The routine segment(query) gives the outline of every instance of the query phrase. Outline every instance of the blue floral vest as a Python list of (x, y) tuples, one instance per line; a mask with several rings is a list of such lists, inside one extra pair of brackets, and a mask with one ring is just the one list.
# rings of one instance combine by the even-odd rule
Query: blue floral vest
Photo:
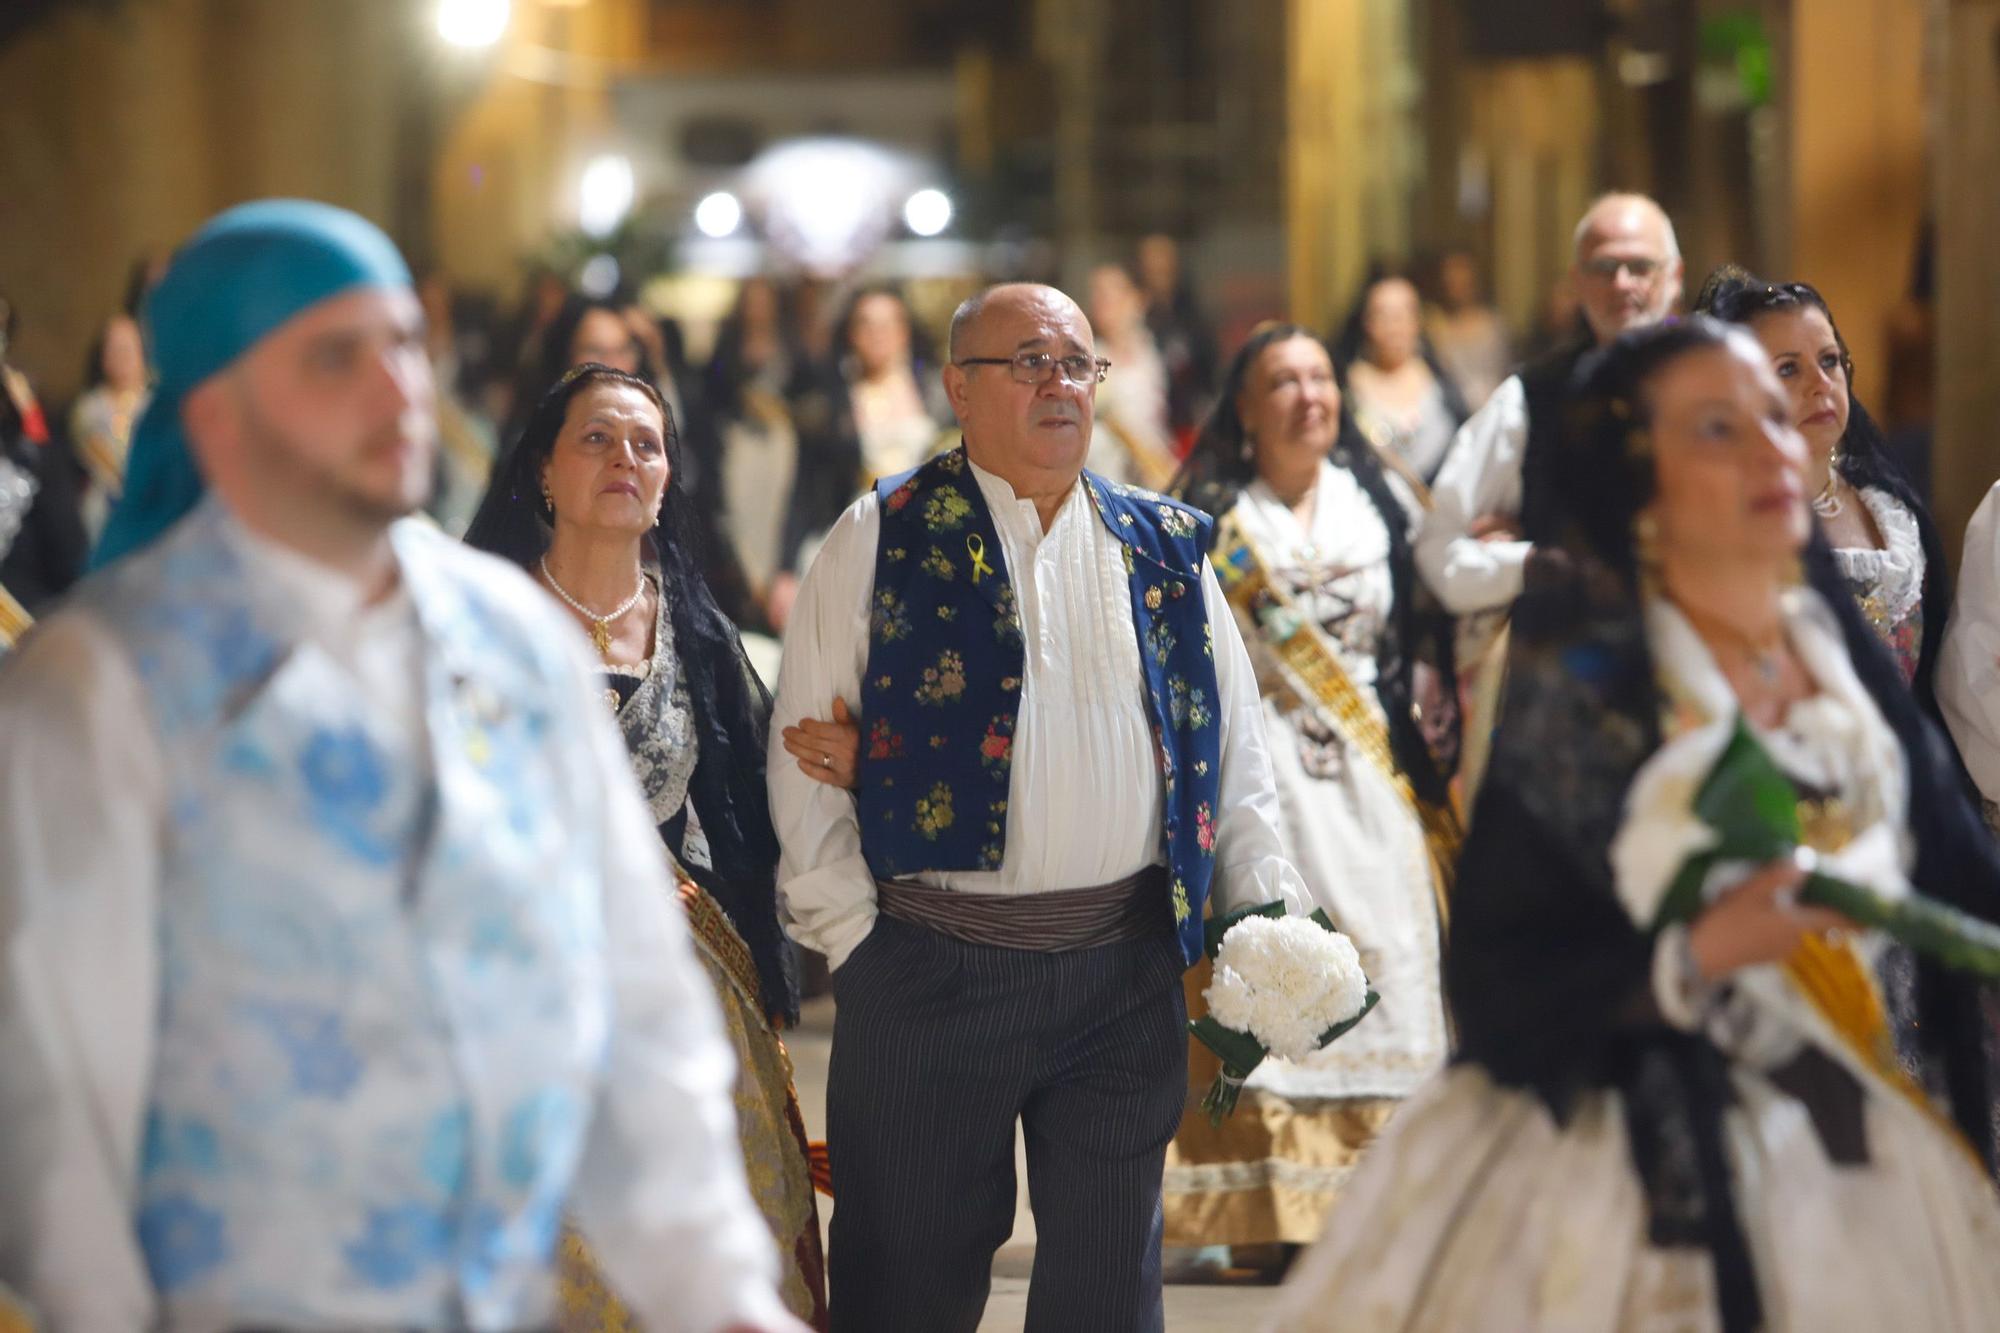
[[(996, 870), (1003, 861), (1013, 735), (1022, 686), (1024, 650), (1016, 600), (990, 513), (961, 448), (876, 486), (881, 515), (862, 706), (864, 730), (859, 797), (863, 851), (875, 876), (887, 879), (928, 871)], [(1082, 474), (1098, 518), (1121, 540), (1164, 790), (1163, 854), (1170, 872), (1173, 916), (1186, 961), (1202, 955), (1202, 912), (1213, 874), (1220, 767), (1217, 680), (1201, 582), (1211, 526), (1208, 516), (1158, 495)]]
[(578, 687), (542, 625), (517, 609), (528, 590), (515, 574), (414, 522), (397, 525), (394, 542), (425, 641), (425, 733), (390, 725), (324, 652), (277, 629), (212, 500), (146, 553), (111, 566), (78, 594), (122, 640), (144, 684), (171, 794), (159, 891), (160, 1025), (134, 1208), (135, 1231), (169, 1323), (216, 1321), (246, 1326), (515, 1328), (546, 1320), (559, 1218), (588, 1133), (612, 1010), (602, 959), (600, 779), (575, 733), (594, 698)]

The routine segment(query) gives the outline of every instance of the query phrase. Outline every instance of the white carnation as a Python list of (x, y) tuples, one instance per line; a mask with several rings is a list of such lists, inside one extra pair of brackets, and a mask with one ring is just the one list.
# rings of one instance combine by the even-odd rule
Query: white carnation
[(1354, 945), (1346, 936), (1326, 930), (1308, 919), (1252, 916), (1240, 921), (1225, 934), (1215, 960), (1214, 979), (1205, 994), (1211, 1015), (1221, 1026), (1250, 1035), (1272, 1055), (1298, 1061), (1317, 1049), (1326, 1030), (1355, 1017), (1366, 1003), (1367, 980)]
[(1225, 1027), (1241, 1032), (1249, 1032), (1255, 1009), (1255, 998), (1248, 983), (1236, 971), (1217, 965), (1211, 984), (1205, 993), (1211, 1015)]

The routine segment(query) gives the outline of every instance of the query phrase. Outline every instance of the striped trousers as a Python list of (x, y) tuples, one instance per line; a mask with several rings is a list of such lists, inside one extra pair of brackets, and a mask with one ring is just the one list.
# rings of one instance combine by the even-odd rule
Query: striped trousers
[(1014, 1130), (1022, 1122), (1037, 1239), (1025, 1333), (1162, 1333), (1161, 1188), (1166, 1148), (1178, 1127), (1186, 1097), (1186, 1018), (1180, 949), (1170, 933), (1058, 954), (971, 944), (885, 915), (832, 978), (837, 1005), (827, 1099), (834, 1196), (829, 1259), (830, 1312), (834, 1333), (974, 1333), (988, 1297), (992, 1256), (1010, 1233), (1015, 1205)]

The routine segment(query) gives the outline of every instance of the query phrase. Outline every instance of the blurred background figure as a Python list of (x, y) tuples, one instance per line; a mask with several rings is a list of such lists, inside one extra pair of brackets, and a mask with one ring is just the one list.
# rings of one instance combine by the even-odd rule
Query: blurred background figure
[(1520, 360), (1524, 363), (1533, 362), (1558, 353), (1564, 349), (1591, 338), (1591, 332), (1572, 275), (1566, 272), (1551, 284), (1524, 342)]
[(484, 492), (492, 470), (495, 446), (493, 425), (475, 412), (465, 397), (466, 367), (459, 347), (452, 292), (444, 275), (433, 271), (420, 278), (416, 290), (426, 318), (426, 348), (437, 390), (436, 401), (440, 442), (437, 483), (427, 510), (443, 529), (456, 537), (464, 532)]
[(52, 443), (49, 424), (29, 379), (10, 360), (19, 324), (12, 301), (0, 295), (0, 651), (13, 642), (32, 617), (67, 590), (81, 574), (90, 543), (78, 507), (75, 466)]
[(939, 450), (949, 437), (942, 423), (949, 420), (949, 409), (927, 340), (918, 338), (912, 313), (900, 290), (888, 285), (867, 285), (851, 296), (838, 323), (838, 352), (860, 446), (862, 473), (859, 486), (908, 471)]
[(801, 571), (809, 565), (824, 535), (859, 490), (864, 465), (847, 383), (835, 358), (813, 355), (806, 322), (792, 296), (761, 274), (743, 282), (733, 311), (720, 328), (707, 375), (707, 399), (718, 436), (718, 497), (728, 538), (765, 626), (783, 630)]
[(1416, 284), (1400, 271), (1384, 269), (1374, 274), (1365, 284), (1336, 341), (1334, 351), (1336, 366), (1357, 424), (1370, 440), (1425, 483), (1435, 474), (1452, 439), (1469, 414), (1458, 387), (1445, 372), (1423, 329), (1421, 303)]
[(722, 324), (706, 374), (705, 400), (713, 416), (718, 442), (716, 491), (724, 532), (755, 601), (763, 608), (780, 566), (788, 518), (800, 465), (800, 437), (789, 406), (789, 392), (810, 372), (806, 350), (790, 327), (778, 288), (769, 278), (755, 276), (741, 284), (733, 311)]
[(1146, 303), (1146, 322), (1153, 336), (1167, 376), (1168, 421), (1181, 454), (1189, 447), (1211, 407), (1220, 362), (1213, 326), (1198, 301), (1191, 281), (1184, 271), (1179, 241), (1169, 235), (1154, 232), (1138, 242), (1136, 260)]
[(1448, 377), (1455, 382), (1468, 408), (1477, 410), (1513, 368), (1513, 354), (1505, 322), (1488, 300), (1476, 256), (1469, 249), (1457, 247), (1444, 251), (1436, 263), (1435, 301), (1428, 309), (1426, 323), (1429, 340)]
[(627, 321), (623, 307), (614, 301), (572, 293), (567, 295), (530, 344), (525, 345), (506, 423), (500, 435), (504, 447), (518, 440), (541, 397), (569, 368), (588, 363), (600, 364), (657, 383), (659, 371)]
[(71, 445), (83, 476), (80, 510), (85, 531), (93, 541), (101, 531), (106, 517), (122, 491), (126, 457), (132, 430), (148, 399), (148, 373), (142, 336), (135, 318), (121, 312), (106, 320), (87, 358), (86, 386), (69, 413)]
[[(682, 399), (658, 365), (625, 305), (613, 299), (572, 294), (566, 297), (524, 356), (524, 369), (517, 375), (507, 427), (502, 431), (503, 451), (514, 448), (541, 397), (571, 369), (584, 364), (600, 364), (652, 383), (670, 406)], [(693, 504), (687, 539), (702, 560), (712, 590), (727, 614), (740, 625), (753, 616), (747, 576), (737, 562), (737, 550), (725, 538), (726, 516), (714, 503)], [(700, 412), (689, 412), (687, 485), (690, 495), (713, 496), (713, 444), (705, 417)]]
[(1942, 712), (1966, 769), (1980, 792), (1984, 818), (1990, 830), (2000, 835), (2000, 482), (1994, 484), (1976, 510), (1967, 530), (1956, 598), (1940, 652), (1936, 691)]
[(1128, 271), (1121, 264), (1100, 264), (1089, 275), (1088, 314), (1098, 353), (1112, 364), (1097, 394), (1097, 414), (1086, 466), (1113, 480), (1162, 491), (1171, 483), (1178, 464), (1170, 428), (1168, 372), (1148, 321), (1144, 297)]

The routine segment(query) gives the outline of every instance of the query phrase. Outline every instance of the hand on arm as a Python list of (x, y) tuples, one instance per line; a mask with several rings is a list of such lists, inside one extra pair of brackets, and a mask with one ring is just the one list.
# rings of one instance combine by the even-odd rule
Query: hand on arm
[(867, 652), (867, 628), (879, 520), (872, 493), (853, 505), (834, 526), (804, 579), (786, 637), (775, 701), (767, 768), (773, 823), (780, 839), (779, 892), (787, 931), (802, 944), (822, 952), (836, 969), (871, 930), (875, 919), (874, 880), (862, 852), (856, 800), (849, 790), (859, 744), (858, 729), (837, 741), (824, 728), (845, 729), (846, 700), (858, 699)]
[(837, 696), (833, 700), (831, 722), (804, 717), (796, 725), (783, 728), (781, 735), (784, 747), (797, 761), (801, 772), (815, 781), (844, 790), (854, 790), (858, 785), (859, 728), (852, 718), (845, 700)]

